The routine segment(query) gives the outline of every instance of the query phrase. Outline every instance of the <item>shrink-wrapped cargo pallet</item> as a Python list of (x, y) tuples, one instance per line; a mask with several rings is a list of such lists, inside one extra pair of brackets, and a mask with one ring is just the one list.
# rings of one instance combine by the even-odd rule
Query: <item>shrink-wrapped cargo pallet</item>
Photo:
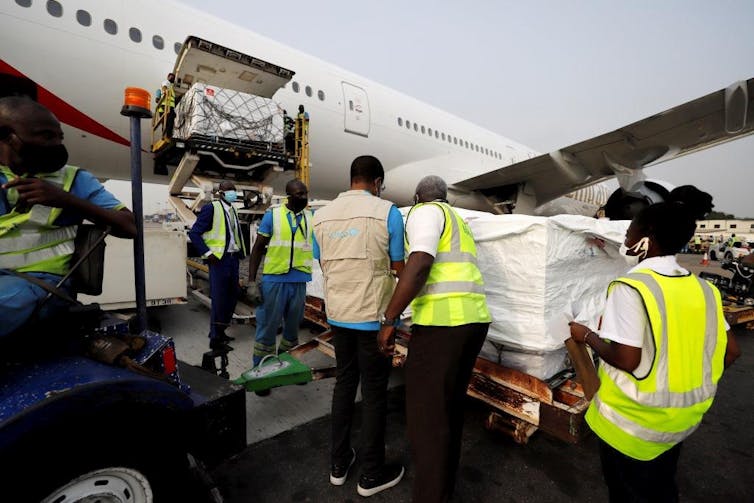
[(173, 138), (185, 140), (191, 139), (218, 140), (250, 145), (267, 144), (279, 144), (283, 142), (283, 113), (281, 107), (273, 100), (232, 90), (196, 83), (183, 96), (176, 107), (176, 120)]
[[(487, 301), (493, 321), (480, 356), (542, 379), (547, 379), (566, 367), (567, 357), (563, 342), (568, 335), (568, 321), (574, 319), (595, 328), (605, 306), (606, 290), (610, 281), (626, 272), (629, 266), (617, 250), (624, 239), (629, 222), (601, 220), (573, 215), (546, 217), (519, 215), (501, 215), (457, 209), (472, 229), (477, 246), (478, 263), (484, 279)], [(313, 281), (307, 287), (308, 295), (323, 297), (323, 283), (320, 269), (314, 266)], [(408, 308), (402, 317), (409, 320), (411, 312)], [(401, 208), (404, 218), (410, 208)]]

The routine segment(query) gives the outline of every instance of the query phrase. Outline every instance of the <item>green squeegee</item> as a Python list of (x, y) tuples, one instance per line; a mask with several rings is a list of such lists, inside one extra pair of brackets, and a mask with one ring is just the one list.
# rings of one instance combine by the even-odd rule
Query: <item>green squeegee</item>
[(279, 355), (266, 355), (258, 365), (242, 373), (233, 383), (244, 386), (247, 391), (261, 391), (276, 387), (309, 382), (313, 378), (311, 368), (300, 362), (288, 353), (283, 353)]

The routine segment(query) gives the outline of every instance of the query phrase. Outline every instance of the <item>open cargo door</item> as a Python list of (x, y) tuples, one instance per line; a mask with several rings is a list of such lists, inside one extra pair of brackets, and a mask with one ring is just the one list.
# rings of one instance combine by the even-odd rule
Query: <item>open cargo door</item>
[(270, 98), (292, 78), (295, 72), (252, 56), (247, 55), (239, 52), (194, 36), (189, 36), (184, 43), (176, 61), (174, 72), (176, 79), (176, 95), (180, 96), (186, 92), (192, 84), (197, 82), (267, 98)]

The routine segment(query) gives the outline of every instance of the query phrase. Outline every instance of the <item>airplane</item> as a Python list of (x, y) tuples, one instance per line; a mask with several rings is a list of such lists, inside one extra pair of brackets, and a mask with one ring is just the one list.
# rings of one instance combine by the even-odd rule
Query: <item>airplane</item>
[[(416, 99), (196, 9), (173, 1), (123, 0), (46, 0), (13, 0), (0, 5), (0, 94), (29, 91), (62, 122), (71, 163), (88, 169), (102, 179), (129, 179), (129, 122), (119, 114), (125, 86), (156, 89), (171, 69), (187, 38), (193, 35), (292, 71), (290, 77), (271, 97), (292, 112), (302, 103), (311, 116), (310, 139), (312, 180), (309, 194), (326, 200), (347, 189), (349, 164), (357, 155), (369, 154), (379, 158), (386, 171), (385, 197), (401, 205), (410, 205), (416, 183), (427, 174), (441, 175), (449, 184), (449, 201), (456, 206), (502, 213), (550, 214), (564, 212), (593, 215), (608, 197), (605, 181), (617, 178), (622, 188), (615, 193), (647, 194), (642, 168), (754, 133), (754, 77), (605, 134), (550, 153), (543, 154)], [(168, 177), (146, 172), (144, 181), (168, 184)], [(144, 128), (142, 146), (151, 144), (149, 128)], [(142, 164), (149, 167), (152, 155), (145, 149)]]

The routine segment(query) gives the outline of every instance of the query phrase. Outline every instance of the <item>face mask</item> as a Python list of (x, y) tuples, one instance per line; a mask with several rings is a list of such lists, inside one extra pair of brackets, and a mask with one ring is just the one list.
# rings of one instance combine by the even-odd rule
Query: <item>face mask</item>
[(21, 164), (25, 171), (30, 174), (39, 173), (51, 173), (57, 171), (66, 165), (68, 158), (68, 153), (65, 145), (41, 146), (27, 144), (17, 137), (21, 143), (21, 148), (17, 151), (21, 159)]
[(223, 197), (226, 202), (231, 203), (235, 202), (237, 199), (238, 195), (236, 191), (234, 190), (228, 190), (223, 193)]
[[(626, 257), (631, 261), (635, 259), (637, 263), (641, 260), (646, 257), (649, 247), (649, 237), (644, 237), (631, 247), (627, 247), (624, 242), (620, 247), (619, 252), (620, 254)], [(628, 255), (630, 251), (632, 254)]]
[(294, 213), (298, 213), (306, 208), (308, 202), (308, 198), (299, 199), (289, 196), (289, 204), (291, 209)]

